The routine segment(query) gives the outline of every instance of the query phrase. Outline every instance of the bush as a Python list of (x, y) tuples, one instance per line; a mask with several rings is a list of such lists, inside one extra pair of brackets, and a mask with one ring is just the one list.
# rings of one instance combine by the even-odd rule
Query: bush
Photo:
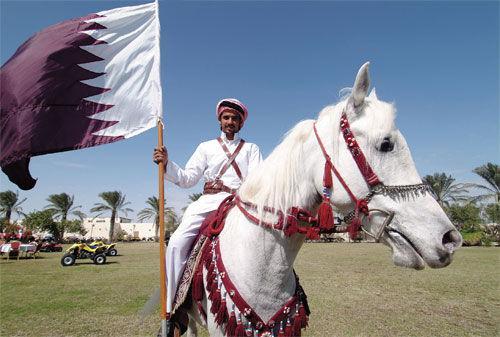
[(480, 213), (480, 209), (472, 204), (461, 205), (457, 204), (454, 204), (446, 209), (446, 211), (454, 225), (462, 230), (466, 229), (469, 233), (476, 232), (479, 228), (478, 224), (481, 222)]
[(483, 231), (478, 231), (472, 232), (468, 231), (461, 231), (463, 241), (462, 245), (465, 246), (478, 246), (482, 245), (482, 241), (483, 241), (485, 236)]
[(494, 223), (488, 223), (490, 224), (485, 224), (481, 225), (481, 228), (485, 235), (486, 236), (485, 241), (487, 240), (491, 243), (492, 242), (500, 242), (500, 224)]

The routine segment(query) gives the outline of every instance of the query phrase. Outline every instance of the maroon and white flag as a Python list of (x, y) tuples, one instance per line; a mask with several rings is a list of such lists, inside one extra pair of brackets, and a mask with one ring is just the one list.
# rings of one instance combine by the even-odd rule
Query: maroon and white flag
[(159, 21), (157, 3), (113, 9), (59, 23), (44, 29), (27, 40), (0, 69), (0, 128), (0, 166), (9, 179), (23, 189), (32, 189), (37, 181), (31, 177), (28, 165), (32, 156), (84, 148), (113, 142), (131, 137), (155, 126), (161, 116), (162, 102), (160, 75)]

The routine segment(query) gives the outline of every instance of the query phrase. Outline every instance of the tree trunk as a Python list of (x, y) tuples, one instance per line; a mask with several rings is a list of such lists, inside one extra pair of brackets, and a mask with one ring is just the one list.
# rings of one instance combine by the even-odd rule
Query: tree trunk
[(61, 220), (60, 233), (59, 231), (60, 239), (58, 241), (62, 242), (64, 240), (64, 236), (66, 223), (66, 215), (63, 215)]
[(111, 244), (114, 240), (114, 232), (115, 222), (116, 212), (117, 211), (113, 210), (111, 216), (110, 224), (109, 235), (109, 241)]
[(159, 238), (158, 233), (160, 230), (160, 217), (157, 215), (155, 218), (155, 242), (161, 241), (160, 240), (160, 236)]

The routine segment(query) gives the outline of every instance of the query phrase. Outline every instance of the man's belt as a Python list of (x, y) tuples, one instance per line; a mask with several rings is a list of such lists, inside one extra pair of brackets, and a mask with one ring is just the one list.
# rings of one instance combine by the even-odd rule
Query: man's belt
[(232, 189), (224, 185), (222, 181), (221, 180), (218, 180), (214, 181), (210, 181), (205, 183), (204, 185), (203, 194), (216, 194), (222, 192), (226, 192), (231, 194), (235, 194), (237, 190), (236, 189)]

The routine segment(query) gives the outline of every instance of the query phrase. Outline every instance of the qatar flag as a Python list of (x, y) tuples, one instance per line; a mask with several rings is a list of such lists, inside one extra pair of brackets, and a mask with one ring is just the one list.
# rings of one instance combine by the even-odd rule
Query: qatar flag
[(53, 25), (39, 32), (26, 41), (0, 69), (1, 98), (0, 103), (0, 167), (12, 182), (25, 190), (33, 188), (36, 182), (29, 173), (29, 161), (32, 156), (84, 148), (113, 142), (134, 136), (155, 126), (161, 115), (162, 100), (160, 78), (160, 61), (158, 3), (151, 3), (142, 5), (119, 8), (92, 14)]

